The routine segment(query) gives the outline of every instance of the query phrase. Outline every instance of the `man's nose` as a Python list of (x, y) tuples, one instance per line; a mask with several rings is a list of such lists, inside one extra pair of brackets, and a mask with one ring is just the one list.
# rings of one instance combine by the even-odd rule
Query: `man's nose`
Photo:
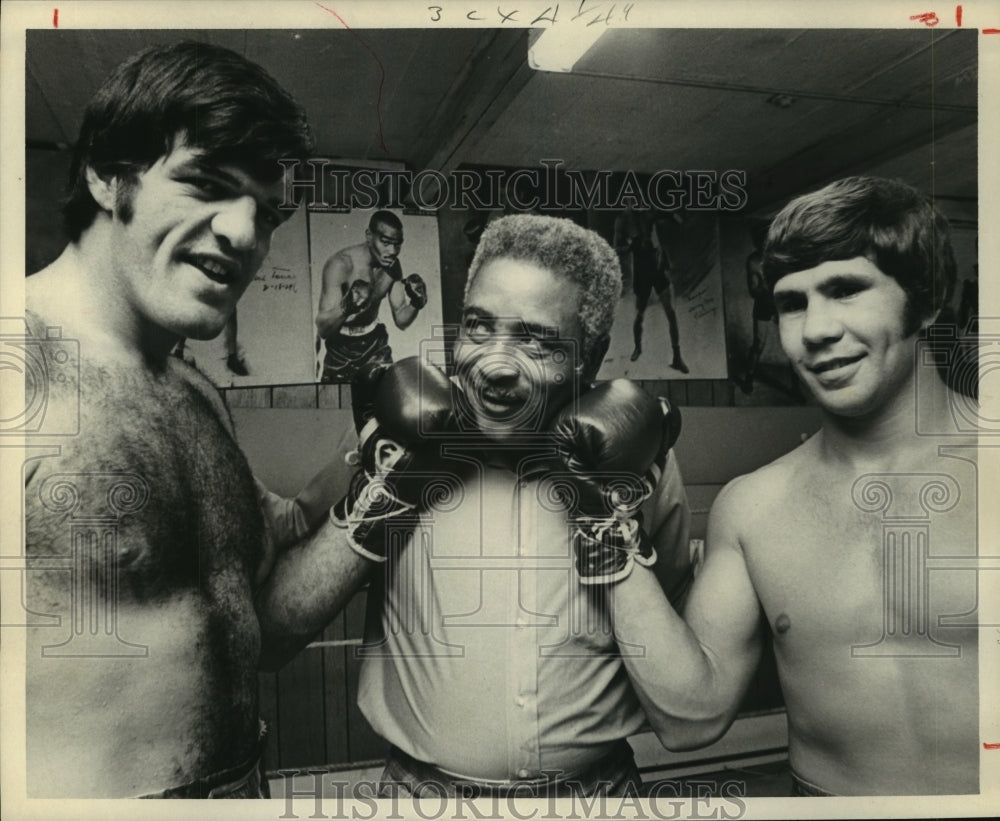
[(804, 341), (811, 346), (820, 345), (837, 339), (843, 334), (843, 327), (835, 305), (831, 301), (823, 299), (812, 299), (806, 308), (802, 332)]
[(212, 230), (219, 237), (224, 238), (233, 249), (239, 251), (250, 251), (256, 248), (258, 240), (256, 216), (257, 204), (253, 197), (246, 195), (222, 203), (212, 222)]
[(485, 379), (494, 384), (517, 381), (522, 371), (521, 356), (515, 345), (501, 337), (496, 337), (481, 352), (479, 359), (479, 369)]

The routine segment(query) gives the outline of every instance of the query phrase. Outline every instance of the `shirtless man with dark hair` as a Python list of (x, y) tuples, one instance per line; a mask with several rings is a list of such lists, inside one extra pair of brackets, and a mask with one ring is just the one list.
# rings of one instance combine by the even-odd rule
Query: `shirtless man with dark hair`
[(106, 81), (87, 108), (71, 175), (72, 192), (64, 213), (70, 241), (60, 258), (25, 282), (30, 336), (45, 341), (49, 327), (63, 332), (42, 349), (67, 379), (51, 380), (46, 414), (78, 414), (79, 433), (51, 440), (55, 454), (29, 461), (25, 471), (27, 606), (33, 612), (58, 617), (60, 626), (27, 630), (27, 789), (29, 797), (259, 797), (267, 793), (259, 768), (262, 731), (257, 712), (257, 669), (263, 658), (278, 663), (324, 626), (361, 583), (365, 568), (325, 516), (339, 489), (335, 470), (324, 472), (295, 500), (278, 498), (254, 480), (219, 394), (199, 372), (168, 352), (180, 338), (208, 339), (220, 332), (268, 252), (271, 234), (284, 220), (280, 157), (307, 157), (311, 142), (304, 112), (260, 67), (230, 51), (197, 42), (149, 49), (123, 62)]
[(897, 181), (861, 177), (842, 180), (793, 201), (773, 220), (763, 251), (763, 274), (773, 293), (782, 347), (823, 413), (823, 427), (794, 451), (723, 488), (709, 517), (704, 565), (695, 580), (681, 619), (656, 592), (655, 579), (644, 569), (621, 582), (616, 627), (622, 639), (646, 646), (645, 657), (630, 660), (630, 672), (657, 735), (669, 749), (689, 749), (710, 743), (727, 731), (757, 665), (765, 632), (772, 636), (788, 718), (790, 763), (796, 795), (895, 795), (976, 793), (979, 777), (977, 582), (977, 436), (959, 426), (954, 410), (960, 401), (921, 354), (921, 336), (936, 323), (954, 288), (955, 272), (947, 222), (920, 193)]

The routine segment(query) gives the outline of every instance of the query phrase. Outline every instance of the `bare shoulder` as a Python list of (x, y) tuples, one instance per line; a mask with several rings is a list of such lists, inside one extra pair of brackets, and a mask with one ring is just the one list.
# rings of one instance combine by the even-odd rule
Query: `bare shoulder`
[(800, 491), (803, 475), (816, 458), (815, 451), (815, 436), (788, 453), (750, 473), (739, 476), (727, 483), (719, 493), (712, 506), (710, 517), (710, 526), (717, 536), (723, 534), (727, 541), (743, 543), (746, 535), (752, 533), (760, 522), (774, 522), (777, 515), (793, 504)]
[(208, 377), (195, 367), (179, 358), (171, 356), (168, 360), (168, 366), (178, 378), (199, 394), (208, 404), (230, 435), (234, 435), (234, 426), (230, 412), (221, 394), (216, 386)]
[(51, 269), (45, 269), (25, 279), (25, 313), (31, 335), (45, 338), (45, 331), (48, 326), (61, 324), (58, 318), (60, 314), (59, 307), (68, 300), (65, 286), (61, 286)]
[(353, 253), (355, 247), (345, 247), (335, 252), (329, 257), (324, 265), (323, 270), (324, 275), (339, 281), (348, 277), (353, 271), (355, 267), (355, 261)]

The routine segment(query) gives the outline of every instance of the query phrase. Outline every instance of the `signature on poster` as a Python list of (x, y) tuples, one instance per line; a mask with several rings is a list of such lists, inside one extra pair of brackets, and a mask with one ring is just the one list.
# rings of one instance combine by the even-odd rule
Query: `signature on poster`
[(700, 319), (703, 317), (716, 314), (718, 308), (715, 296), (710, 293), (708, 287), (702, 286), (697, 289), (689, 298), (688, 312), (692, 315), (694, 319)]
[(263, 292), (274, 291), (289, 291), (293, 293), (298, 293), (298, 286), (296, 280), (296, 275), (291, 269), (274, 266), (268, 274), (259, 273), (255, 275), (254, 281), (261, 283)]

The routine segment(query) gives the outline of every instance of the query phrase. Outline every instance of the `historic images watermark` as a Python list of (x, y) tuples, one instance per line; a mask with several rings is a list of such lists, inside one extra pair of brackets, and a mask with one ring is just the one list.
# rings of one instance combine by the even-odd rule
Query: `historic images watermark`
[[(53, 474), (25, 489), (36, 503), (64, 525), (47, 547), (0, 558), (0, 569), (20, 573), (20, 612), (3, 626), (53, 628), (53, 642), (40, 647), (42, 657), (147, 657), (149, 648), (124, 640), (119, 634), (119, 558), (118, 530), (122, 518), (139, 512), (149, 500), (150, 487), (143, 477), (127, 470)], [(12, 401), (10, 397), (22, 395), (12, 389), (5, 392), (5, 406), (0, 418), (0, 440), (5, 447), (21, 446), (28, 461), (58, 454), (66, 440), (80, 433), (80, 341), (65, 337), (58, 326), (34, 332), (24, 317), (0, 318), (0, 370), (6, 381), (23, 384), (23, 402)], [(49, 573), (66, 580), (69, 608), (66, 614), (32, 612), (25, 599), (28, 573)], [(62, 622), (68, 616), (68, 631)]]
[[(527, 821), (564, 821), (593, 818), (615, 821), (619, 819), (638, 819), (642, 821), (672, 821), (676, 819), (712, 819), (732, 821), (747, 816), (746, 782), (735, 779), (721, 781), (687, 778), (682, 782), (660, 781), (649, 786), (641, 797), (634, 788), (627, 788), (623, 795), (612, 796), (600, 788), (592, 795), (586, 795), (571, 782), (564, 782), (565, 792), (541, 797), (534, 794), (532, 785), (514, 782), (501, 793), (484, 794), (480, 785), (470, 784), (465, 790), (460, 782), (455, 788), (434, 782), (419, 782), (424, 797), (417, 799), (399, 791), (400, 785), (366, 780), (347, 782), (328, 772), (281, 770), (280, 774), (284, 780), (284, 810), (277, 819), (335, 819), (339, 821), (369, 821), (376, 818), (392, 821), (416, 816), (427, 821), (500, 821), (511, 818)], [(560, 773), (546, 773), (556, 778)]]
[[(78, 434), (80, 429), (80, 372), (79, 341), (64, 336), (60, 327), (32, 328), (24, 316), (0, 318), (0, 446), (12, 452), (21, 450), (21, 469), (26, 462), (59, 452), (61, 442)], [(0, 555), (0, 568), (6, 594), (3, 627), (57, 626), (60, 622), (57, 616), (33, 612), (27, 608), (25, 598), (27, 572), (31, 567), (20, 543), (18, 553)]]
[(305, 162), (283, 159), (284, 199), (281, 208), (296, 208), (304, 202), (310, 208), (349, 209), (396, 208), (410, 207), (431, 212), (445, 208), (481, 210), (508, 209), (521, 212), (584, 209), (616, 211), (629, 207), (640, 210), (742, 211), (748, 200), (746, 171), (738, 170), (660, 170), (647, 175), (630, 171), (618, 173), (602, 170), (590, 172), (565, 168), (562, 159), (541, 159), (541, 168), (501, 169), (458, 169), (445, 174), (437, 170), (348, 169), (336, 167), (334, 159), (312, 158)]

